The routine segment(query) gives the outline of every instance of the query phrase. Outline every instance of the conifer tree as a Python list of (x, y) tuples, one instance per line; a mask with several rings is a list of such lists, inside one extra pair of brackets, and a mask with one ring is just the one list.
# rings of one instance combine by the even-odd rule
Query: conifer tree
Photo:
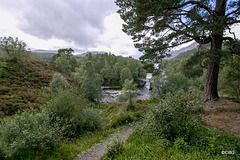
[[(191, 41), (197, 42), (200, 46), (203, 44), (211, 43), (211, 48), (208, 54), (208, 68), (206, 78), (204, 93), (204, 97), (205, 101), (209, 101), (218, 99), (217, 85), (219, 70), (219, 66), (222, 55), (222, 45), (225, 40), (231, 43), (229, 50), (234, 54), (240, 54), (239, 52), (234, 52), (234, 48), (236, 47), (236, 39), (235, 35), (231, 30), (231, 26), (240, 22), (239, 18), (240, 14), (240, 0), (234, 0), (170, 0), (166, 1), (162, 0), (116, 0), (116, 4), (121, 8), (117, 11), (125, 22), (123, 26), (123, 31), (132, 37), (137, 48), (145, 54), (140, 58), (143, 60), (150, 60), (154, 62), (159, 63), (162, 58), (169, 56), (168, 51), (172, 48)], [(225, 36), (225, 31), (233, 35), (233, 37)]]

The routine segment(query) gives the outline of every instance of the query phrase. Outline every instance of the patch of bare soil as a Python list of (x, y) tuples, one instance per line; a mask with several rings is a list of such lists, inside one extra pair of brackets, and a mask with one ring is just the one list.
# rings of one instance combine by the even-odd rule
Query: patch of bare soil
[(206, 103), (203, 108), (204, 108), (204, 112), (205, 114), (204, 119), (204, 123), (207, 127), (212, 128), (217, 128), (223, 131), (233, 134), (238, 135), (236, 136), (240, 137), (240, 104), (238, 103), (233, 102), (224, 98), (220, 98), (218, 101), (210, 102)]

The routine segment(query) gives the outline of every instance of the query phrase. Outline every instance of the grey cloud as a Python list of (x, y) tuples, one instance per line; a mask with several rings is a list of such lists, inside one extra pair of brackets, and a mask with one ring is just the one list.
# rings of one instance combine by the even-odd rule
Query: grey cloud
[(115, 12), (117, 8), (116, 7), (113, 0), (19, 0), (21, 1), (9, 2), (3, 2), (4, 8), (9, 7), (16, 12), (12, 12), (17, 16), (20, 21), (18, 27), (24, 32), (31, 35), (38, 37), (42, 39), (52, 39), (50, 38), (62, 39), (66, 41), (73, 42), (77, 45), (81, 47), (94, 47), (96, 44), (99, 35), (103, 33), (104, 31), (103, 21), (105, 16), (109, 15), (111, 12)]

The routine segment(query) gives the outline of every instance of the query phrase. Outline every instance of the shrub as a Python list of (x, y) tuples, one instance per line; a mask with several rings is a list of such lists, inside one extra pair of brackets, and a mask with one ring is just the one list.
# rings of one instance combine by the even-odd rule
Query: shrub
[(120, 126), (125, 124), (130, 123), (134, 121), (134, 118), (128, 114), (123, 113), (119, 115), (115, 118), (113, 120), (110, 125), (110, 126), (116, 128), (114, 127)]
[(178, 73), (176, 74), (168, 74), (165, 78), (165, 75), (161, 75), (159, 76), (153, 77), (153, 91), (152, 91), (154, 96), (164, 97), (169, 93), (173, 94), (174, 93), (182, 89), (182, 90), (187, 91), (189, 87), (189, 83), (187, 78), (183, 75)]
[(0, 126), (1, 130), (0, 131), (0, 150), (4, 155), (6, 157), (11, 157), (17, 154), (23, 150), (32, 150), (36, 152), (40, 150), (48, 150), (53, 148), (59, 142), (59, 138), (61, 135), (61, 131), (58, 126), (51, 123), (51, 119), (47, 112), (44, 109), (42, 112), (36, 113), (35, 111), (27, 112), (23, 112), (21, 115), (17, 113), (14, 117), (10, 117), (2, 119)]
[(194, 93), (189, 94), (185, 94), (183, 91), (179, 91), (174, 95), (168, 95), (168, 97), (158, 105), (152, 109), (149, 118), (149, 123), (154, 134), (159, 136), (160, 135), (169, 140), (173, 141), (177, 138), (180, 137), (184, 139), (187, 143), (190, 139), (191, 135), (193, 135), (195, 130), (199, 125), (198, 120), (199, 122), (199, 117), (196, 113), (200, 111), (200, 99), (196, 99), (196, 96), (194, 96)]
[(54, 74), (52, 81), (50, 83), (50, 91), (51, 89), (52, 93), (56, 93), (58, 89), (63, 88), (61, 89), (66, 89), (69, 85), (65, 77), (64, 77), (59, 73), (55, 73), (57, 74)]
[(123, 146), (123, 140), (122, 142), (118, 136), (117, 138), (113, 139), (112, 143), (110, 143), (107, 147), (107, 152), (108, 150), (107, 155), (107, 157), (111, 158), (111, 159), (115, 157), (117, 155), (121, 153), (122, 153), (124, 147)]
[(73, 90), (68, 89), (68, 90), (59, 89), (57, 92), (55, 97), (48, 103), (47, 108), (54, 121), (64, 128), (64, 135), (70, 138), (74, 137), (81, 134), (86, 131), (92, 131), (98, 128), (102, 127), (103, 123), (102, 117), (95, 111), (91, 109), (88, 109), (84, 108), (84, 100), (76, 95), (73, 91)]
[(123, 93), (119, 95), (118, 99), (121, 101), (124, 99), (127, 99), (128, 101), (128, 107), (127, 105), (128, 110), (132, 110), (136, 107), (134, 107), (134, 103), (136, 95), (136, 86), (138, 85), (134, 84), (133, 80), (130, 80), (126, 79), (123, 85)]
[(174, 146), (176, 150), (185, 151), (187, 151), (189, 147), (187, 143), (185, 142), (183, 138), (177, 138), (174, 143)]

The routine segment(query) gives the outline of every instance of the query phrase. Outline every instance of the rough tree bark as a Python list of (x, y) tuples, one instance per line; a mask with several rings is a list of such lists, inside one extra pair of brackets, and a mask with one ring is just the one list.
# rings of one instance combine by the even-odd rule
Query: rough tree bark
[[(225, 27), (223, 23), (222, 26), (220, 28), (216, 28), (216, 29), (212, 31), (211, 42), (211, 47), (210, 51), (209, 56), (208, 70), (207, 70), (205, 86), (204, 91), (204, 101), (214, 101), (218, 99), (219, 99), (217, 87), (218, 83), (219, 66), (221, 57), (221, 53), (223, 40), (223, 34)], [(213, 19), (213, 23), (216, 22), (218, 22), (218, 24), (221, 24), (222, 18), (224, 17), (226, 8), (226, 0), (216, 0), (216, 4), (215, 11), (217, 15)]]
[(223, 40), (222, 39), (222, 35), (219, 35), (212, 38), (211, 47), (210, 54), (209, 52), (209, 57), (208, 70), (207, 70), (205, 86), (204, 91), (204, 101), (214, 101), (218, 99), (219, 98), (218, 93), (217, 87), (218, 83), (219, 65), (220, 65), (221, 53)]
[(206, 78), (205, 86), (204, 91), (204, 101), (213, 101), (218, 99), (219, 98), (217, 90), (218, 79), (219, 67), (219, 62), (215, 61), (211, 61), (210, 63), (209, 61), (208, 68)]

